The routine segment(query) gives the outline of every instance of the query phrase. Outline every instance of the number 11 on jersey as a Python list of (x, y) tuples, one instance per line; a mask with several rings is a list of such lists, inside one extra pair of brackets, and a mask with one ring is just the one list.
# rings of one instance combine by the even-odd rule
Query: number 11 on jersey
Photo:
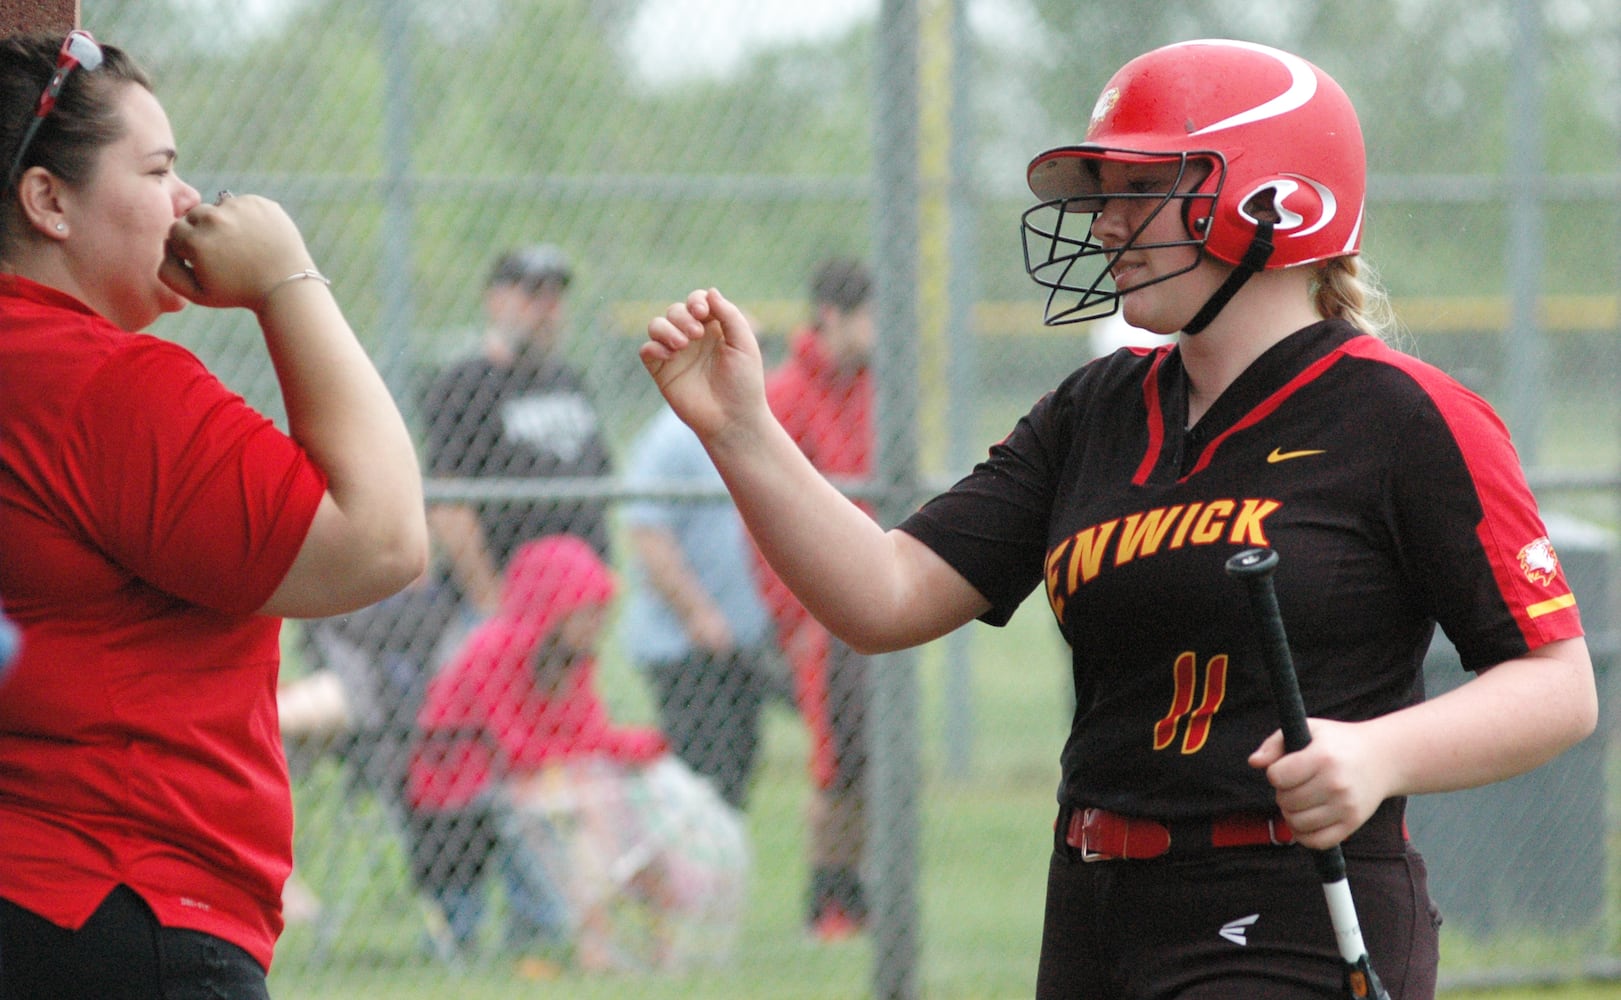
[[(1173, 743), (1184, 719), (1188, 720), (1180, 748), (1183, 755), (1197, 753), (1206, 743), (1214, 716), (1220, 708), (1225, 696), (1229, 658), (1225, 653), (1210, 658), (1203, 667), (1203, 685), (1199, 684), (1200, 669), (1197, 653), (1185, 652), (1178, 656), (1173, 667), (1174, 691), (1170, 710), (1155, 726), (1154, 747), (1156, 751), (1168, 749)], [(1195, 708), (1195, 699), (1202, 687), (1202, 698)]]

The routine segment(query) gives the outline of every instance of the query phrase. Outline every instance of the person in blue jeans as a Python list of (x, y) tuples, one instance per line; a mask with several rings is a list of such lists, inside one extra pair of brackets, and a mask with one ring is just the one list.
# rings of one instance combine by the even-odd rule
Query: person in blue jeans
[(553, 882), (532, 858), (517, 847), (518, 841), (510, 810), (492, 794), (453, 812), (412, 811), (408, 814), (413, 867), (418, 883), (427, 887), (444, 917), (451, 941), (458, 953), (474, 952), (487, 907), (486, 877), (491, 871), (500, 878), (506, 897), (507, 918), (501, 947), (510, 952), (564, 948), (570, 921), (567, 903)]

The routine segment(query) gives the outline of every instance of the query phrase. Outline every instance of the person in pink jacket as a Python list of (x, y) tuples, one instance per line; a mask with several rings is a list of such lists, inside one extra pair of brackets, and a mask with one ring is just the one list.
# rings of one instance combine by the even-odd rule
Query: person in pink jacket
[(412, 810), (413, 874), (441, 905), (459, 946), (471, 945), (482, 919), (485, 871), (494, 861), (505, 876), (514, 920), (506, 935), (509, 947), (523, 947), (533, 941), (561, 944), (568, 917), (560, 894), (540, 870), (512, 849), (499, 793), (502, 781), (540, 772), (545, 766), (574, 758), (597, 757), (632, 764), (651, 764), (669, 750), (662, 734), (653, 728), (615, 726), (595, 689), (595, 649), (616, 588), (615, 578), (587, 542), (572, 535), (549, 535), (523, 544), (508, 564), (498, 611), (478, 627), (430, 684), (418, 716), (420, 737), (407, 780), (407, 798)]

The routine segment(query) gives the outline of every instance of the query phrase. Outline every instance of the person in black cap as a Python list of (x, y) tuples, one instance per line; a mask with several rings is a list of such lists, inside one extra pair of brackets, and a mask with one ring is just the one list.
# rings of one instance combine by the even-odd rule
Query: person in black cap
[[(566, 295), (573, 273), (565, 253), (552, 244), (540, 244), (510, 251), (495, 260), (484, 293), (486, 332), (478, 354), (451, 367), (432, 383), (425, 398), (427, 473), (433, 477), (603, 477), (611, 473), (611, 457), (601, 434), (601, 423), (580, 375), (560, 358), (557, 348), (564, 331)], [(510, 553), (524, 540), (562, 531), (583, 537), (606, 559), (609, 541), (603, 501), (494, 500), (476, 503), (456, 502), (435, 504), (429, 511), (430, 524), (461, 600), (483, 614), (497, 606), (501, 574)]]
[[(424, 400), (426, 476), (442, 478), (588, 478), (609, 476), (613, 469), (597, 412), (579, 373), (562, 359), (559, 348), (566, 329), (566, 294), (574, 273), (565, 252), (553, 244), (538, 244), (506, 251), (493, 262), (483, 295), (485, 327), (478, 353), (447, 368), (430, 384)], [(439, 502), (428, 507), (428, 517), (445, 577), (428, 588), (452, 598), (451, 634), (497, 610), (505, 567), (520, 544), (544, 535), (569, 534), (582, 538), (606, 561), (609, 554), (605, 500), (499, 499)], [(515, 904), (508, 923), (507, 946), (523, 948), (525, 938), (556, 940), (566, 917), (555, 891), (543, 886), (508, 886)], [(417, 857), (435, 849), (445, 830), (412, 822)], [(438, 651), (448, 647), (442, 636), (439, 643), (415, 646)]]

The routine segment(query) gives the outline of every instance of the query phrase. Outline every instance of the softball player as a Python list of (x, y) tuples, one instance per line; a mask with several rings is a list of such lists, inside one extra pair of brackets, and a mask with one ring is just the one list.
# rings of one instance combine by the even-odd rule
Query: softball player
[[(1503, 426), (1484, 402), (1438, 371), (1386, 347), (1366, 317), (1379, 298), (1358, 274), (1365, 166), (1358, 120), (1343, 91), (1320, 69), (1289, 53), (1235, 41), (1195, 41), (1154, 50), (1119, 69), (1098, 98), (1084, 142), (1038, 155), (1027, 177), (1041, 204), (1025, 215), (1026, 269), (1048, 290), (1048, 323), (1112, 314), (1171, 339), (1156, 349), (1127, 348), (1080, 368), (1040, 401), (967, 477), (887, 534), (816, 475), (764, 407), (757, 345), (740, 312), (714, 289), (697, 292), (652, 322), (640, 356), (669, 401), (708, 446), (762, 552), (815, 615), (858, 650), (881, 651), (928, 641), (976, 617), (998, 625), (1039, 585), (1072, 649), (1077, 705), (1063, 763), (1037, 992), (1039, 997), (1338, 997), (1342, 970), (1319, 882), (1303, 850), (1342, 844), (1372, 961), (1393, 997), (1434, 995), (1438, 920), (1402, 819), (1406, 796), (1490, 783), (1538, 766), (1588, 734), (1596, 723), (1596, 692), (1577, 609)], [(1228, 556), (1258, 545), (1281, 553), (1276, 581), (1315, 738), (1305, 750), (1285, 755), (1259, 641), (1242, 588), (1223, 573)], [(1420, 666), (1437, 623), (1451, 636), (1474, 680), (1425, 702)]]

